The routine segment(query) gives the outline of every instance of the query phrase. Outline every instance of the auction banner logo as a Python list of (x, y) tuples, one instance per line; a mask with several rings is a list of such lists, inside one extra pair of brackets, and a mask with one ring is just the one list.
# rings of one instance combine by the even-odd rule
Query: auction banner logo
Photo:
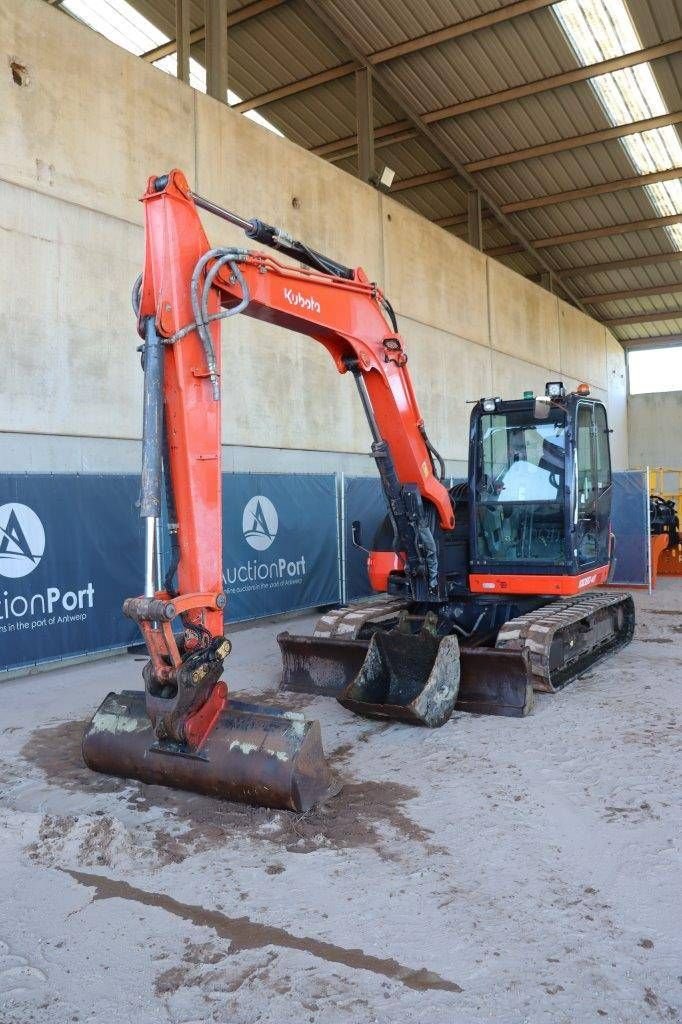
[(38, 565), (45, 551), (45, 532), (40, 518), (29, 506), (19, 503), (8, 503), (0, 506), (0, 575), (14, 579), (29, 575)]
[(263, 551), (270, 547), (276, 537), (279, 524), (279, 519), (277, 511), (270, 499), (262, 495), (255, 495), (245, 506), (242, 519), (242, 530), (247, 543), (256, 550)]
[[(48, 586), (29, 594), (13, 593), (5, 588), (0, 596), (0, 632), (7, 633), (39, 630), (46, 627), (73, 622), (84, 622), (87, 618), (87, 611), (94, 606), (94, 585), (90, 581), (84, 587), (65, 591), (56, 586)], [(28, 576), (38, 567), (45, 553), (46, 537), (42, 521), (31, 507), (22, 503), (12, 502), (0, 506), (0, 575), (15, 581)]]

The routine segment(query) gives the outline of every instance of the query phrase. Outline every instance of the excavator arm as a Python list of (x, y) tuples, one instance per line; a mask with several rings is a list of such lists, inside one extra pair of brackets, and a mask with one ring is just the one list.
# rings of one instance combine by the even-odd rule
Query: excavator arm
[[(443, 467), (427, 437), (407, 365), (407, 356), (389, 303), (361, 269), (344, 268), (259, 221), (246, 221), (192, 194), (182, 173), (176, 170), (163, 177), (150, 178), (145, 196), (146, 258), (140, 297), (140, 334), (147, 319), (153, 317), (157, 334), (165, 340), (166, 406), (170, 441), (170, 468), (180, 529), (178, 581), (181, 592), (214, 592), (219, 575), (220, 484), (219, 479), (220, 423), (219, 389), (220, 369), (219, 318), (238, 312), (309, 336), (327, 348), (339, 373), (353, 373), (372, 434), (372, 452), (377, 462), (404, 567), (416, 600), (437, 586), (437, 555), (432, 533), (436, 518), (446, 531), (455, 527), (452, 501), (441, 479)], [(250, 236), (313, 265), (306, 267), (287, 266), (267, 253), (228, 248), (210, 249), (197, 210), (198, 204), (244, 227)], [(220, 616), (212, 616), (212, 633), (220, 630)]]

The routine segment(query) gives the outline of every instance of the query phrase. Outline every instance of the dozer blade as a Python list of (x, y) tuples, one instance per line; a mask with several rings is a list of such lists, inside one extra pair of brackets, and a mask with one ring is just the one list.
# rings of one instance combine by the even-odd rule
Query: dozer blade
[(323, 752), (319, 722), (305, 720), (302, 715), (273, 709), (260, 705), (231, 700), (202, 748), (190, 753), (181, 744), (157, 741), (146, 712), (144, 691), (124, 691), (118, 694), (110, 692), (100, 706), (84, 735), (82, 749), (85, 764), (98, 772), (191, 791), (214, 797), (273, 808), (305, 811), (332, 793), (332, 780)]
[(324, 696), (337, 697), (358, 676), (367, 655), (369, 640), (326, 638), (304, 635), (293, 635), (286, 631), (276, 635), (282, 657), (282, 675), (280, 686), (282, 690), (307, 693)]
[(460, 673), (458, 640), (454, 635), (440, 639), (427, 632), (412, 635), (395, 632), (376, 632), (371, 639), (367, 654), (359, 674), (338, 696), (339, 703), (353, 711), (366, 716), (396, 719), (432, 727), (442, 726), (451, 716), (457, 697)]
[[(529, 713), (533, 705), (533, 688), (526, 650), (500, 650), (460, 645), (459, 649), (460, 663), (460, 678), (455, 710), (512, 717), (523, 717)], [(282, 670), (281, 689), (327, 696), (338, 697), (359, 675), (368, 652), (369, 641), (294, 635), (284, 632), (277, 637), (282, 656)]]

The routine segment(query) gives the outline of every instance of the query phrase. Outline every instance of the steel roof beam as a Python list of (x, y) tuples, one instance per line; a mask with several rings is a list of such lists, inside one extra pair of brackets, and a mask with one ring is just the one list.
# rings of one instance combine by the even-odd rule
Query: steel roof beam
[[(682, 177), (682, 166), (670, 169), (593, 185), (504, 204), (499, 207), (505, 214), (509, 214), (563, 203), (645, 186)], [(393, 184), (391, 192), (401, 191), (452, 178), (456, 176), (451, 168), (403, 179)], [(444, 226), (460, 222), (449, 217), (436, 219), (435, 223)]]
[(410, 40), (383, 49), (368, 56), (368, 61), (374, 65), (386, 62), (443, 42), (482, 30), (552, 5), (558, 0), (517, 0), (517, 2), (508, 4), (496, 10), (488, 12)]
[[(308, 150), (315, 155), (325, 157), (349, 149), (353, 154), (357, 149), (357, 134), (341, 139), (337, 139)], [(412, 137), (418, 134), (409, 120), (403, 120), (375, 129), (375, 148), (380, 140), (389, 139), (393, 143), (397, 137), (409, 130)]]
[(469, 172), (475, 173), (535, 158), (618, 139), (634, 134), (682, 123), (682, 112), (677, 112), (666, 114), (603, 129), (518, 150), (471, 162), (464, 165)]
[[(433, 223), (441, 227), (466, 226), (467, 222), (467, 213), (459, 213), (440, 218), (434, 220)], [(482, 219), (487, 220), (492, 219), (494, 215), (490, 210), (486, 209), (482, 211)]]
[(505, 244), (489, 248), (484, 250), (485, 254), (493, 258), (498, 258), (502, 256), (520, 254), (525, 251), (525, 247), (517, 243), (507, 243)]
[(269, 103), (295, 95), (299, 93), (350, 75), (360, 70), (361, 66), (357, 62), (351, 61), (309, 76), (272, 90), (267, 93), (257, 96), (234, 105), (233, 109), (240, 113), (244, 113), (251, 110), (257, 109)]
[(590, 295), (582, 297), (582, 301), (586, 304), (593, 305), (623, 300), (628, 300), (657, 295), (673, 294), (682, 292), (682, 282), (674, 282), (669, 284), (657, 285), (634, 289), (630, 289)]
[(682, 214), (675, 214), (666, 216), (650, 218), (613, 225), (607, 225), (597, 228), (576, 231), (534, 240), (534, 245), (538, 248), (545, 248), (598, 238), (624, 234), (645, 230), (654, 229), (682, 223)]
[(449, 105), (423, 114), (422, 119), (427, 124), (500, 105), (504, 103), (560, 88), (677, 53), (682, 51), (682, 36), (673, 40), (589, 65), (577, 68), (528, 83), (498, 91), (494, 93)]
[(682, 260), (682, 251), (651, 254), (639, 257), (633, 257), (593, 264), (587, 264), (556, 271), (556, 276), (561, 279), (571, 277), (605, 273), (643, 266), (670, 263)]
[(674, 309), (676, 310), (657, 311), (653, 311), (607, 319), (601, 322), (610, 327), (670, 320), (674, 320), (682, 318), (682, 309)]
[[(679, 179), (682, 175), (682, 168), (671, 169), (581, 188), (501, 205), (500, 210), (505, 214), (511, 214), (529, 210), (616, 192), (641, 187), (659, 182)], [(455, 177), (455, 173), (451, 168), (405, 179), (393, 185), (391, 192), (399, 191)], [(466, 215), (461, 213), (435, 219), (433, 222), (442, 227), (450, 227), (466, 224)]]
[(627, 349), (648, 348), (660, 348), (678, 346), (682, 346), (682, 334), (674, 334), (669, 335), (646, 337), (642, 337), (630, 339), (618, 339), (622, 346)]
[[(581, 241), (664, 227), (676, 224), (682, 223), (682, 213), (667, 216), (651, 218), (620, 224), (603, 226), (599, 228), (589, 229), (536, 239), (532, 243), (535, 248), (541, 249), (573, 243)], [(523, 247), (513, 244), (496, 247), (486, 251), (491, 255), (507, 255), (523, 251)], [(561, 271), (556, 271), (557, 276), (561, 277)]]
[[(607, 128), (514, 151), (475, 161), (471, 161), (463, 165), (465, 170), (472, 174), (520, 162), (623, 138), (628, 136), (682, 123), (682, 111), (662, 115)], [(354, 154), (356, 148), (353, 142), (354, 136), (340, 141), (344, 143), (343, 148), (337, 142), (333, 143), (334, 149), (329, 151), (330, 162), (336, 162)], [(389, 136), (380, 142), (383, 147), (417, 136), (415, 130), (398, 133), (393, 137)], [(310, 151), (321, 156), (317, 152), (317, 148)]]
[(666, 170), (650, 173), (584, 187), (578, 188), (525, 200), (502, 204), (500, 208), (504, 213), (508, 214), (570, 202), (588, 198), (646, 186), (659, 182), (675, 180), (682, 176), (682, 168), (677, 167)]
[[(557, 205), (562, 203), (644, 186), (658, 182), (679, 179), (682, 175), (682, 167), (673, 169), (572, 190), (512, 203), (502, 204), (499, 209), (505, 214), (511, 214), (542, 207)], [(405, 179), (398, 183), (399, 187), (394, 186), (392, 191), (397, 191), (449, 177), (454, 177), (454, 173), (431, 172), (435, 175), (432, 179), (429, 175), (417, 176), (413, 179)], [(460, 213), (433, 220), (440, 227), (451, 227), (465, 225), (467, 220), (466, 214)], [(555, 244), (547, 240), (539, 240), (538, 245)], [(572, 276), (568, 273), (557, 272), (557, 277)], [(489, 217), (490, 213), (486, 211), (482, 216)], [(655, 227), (660, 226), (656, 217)], [(608, 233), (624, 233), (622, 230)], [(657, 262), (654, 257), (650, 262)], [(631, 266), (640, 265), (632, 262)], [(420, 181), (420, 177), (426, 180)]]
[[(420, 134), (416, 129), (410, 128), (398, 133), (394, 135), (390, 135), (386, 138), (378, 139), (375, 133), (375, 149), (384, 148), (416, 137)], [(347, 146), (345, 149), (340, 149), (336, 144), (332, 144), (333, 148), (327, 158), (329, 162), (336, 163), (353, 156), (357, 150), (356, 145)], [(317, 150), (325, 147), (316, 147), (308, 150), (315, 155), (320, 155), (325, 156)]]

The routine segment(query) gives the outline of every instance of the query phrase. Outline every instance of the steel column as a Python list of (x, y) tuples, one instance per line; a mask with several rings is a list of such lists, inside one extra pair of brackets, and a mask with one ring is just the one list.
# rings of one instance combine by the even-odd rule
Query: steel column
[(177, 63), (177, 79), (189, 84), (190, 38), (189, 7), (190, 0), (175, 0), (175, 18), (177, 49), (176, 53)]
[(227, 104), (228, 74), (227, 8), (227, 0), (204, 0), (206, 28), (205, 48), (206, 64), (207, 94)]
[(471, 190), (467, 192), (467, 239), (470, 245), (478, 250), (482, 250), (483, 246), (482, 211), (481, 193), (477, 190)]
[(358, 177), (365, 182), (370, 182), (374, 176), (375, 168), (374, 145), (373, 86), (371, 69), (364, 67), (355, 72), (356, 115), (358, 144)]

